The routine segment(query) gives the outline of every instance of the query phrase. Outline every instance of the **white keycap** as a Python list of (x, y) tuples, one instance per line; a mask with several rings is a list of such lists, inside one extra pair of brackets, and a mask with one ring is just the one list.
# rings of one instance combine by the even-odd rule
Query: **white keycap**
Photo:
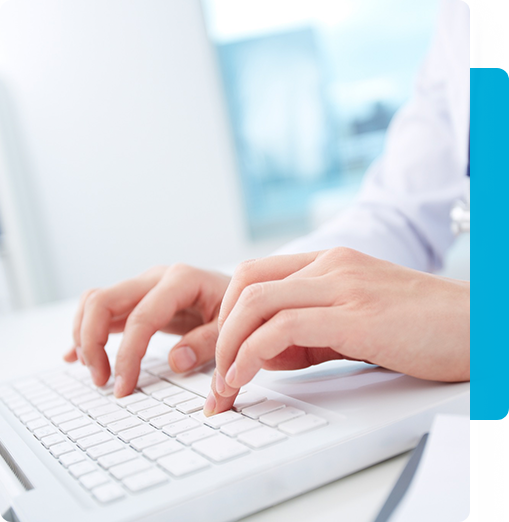
[(258, 419), (262, 415), (284, 408), (285, 406), (284, 404), (278, 401), (272, 400), (268, 400), (253, 406), (247, 407), (242, 409), (242, 414), (254, 419)]
[(140, 389), (148, 386), (157, 382), (158, 382), (159, 379), (153, 375), (150, 374), (146, 372), (140, 372), (140, 375), (138, 379), (136, 387)]
[(262, 423), (272, 427), (275, 427), (282, 423), (301, 416), (305, 414), (305, 411), (292, 407), (285, 407), (285, 408), (260, 416), (259, 419)]
[(26, 424), (31, 421), (42, 419), (40, 413), (34, 410), (32, 410), (25, 413), (24, 413), (19, 417), (20, 421), (24, 424)]
[(61, 406), (65, 406), (68, 404), (64, 399), (60, 398), (58, 399), (52, 400), (38, 405), (37, 408), (46, 415), (46, 412), (50, 411), (57, 407)]
[(158, 400), (162, 400), (166, 398), (177, 394), (182, 393), (182, 389), (169, 383), (166, 384), (169, 386), (156, 392), (153, 392), (151, 396), (156, 399)]
[(198, 421), (202, 424), (206, 424), (205, 423), (208, 418), (204, 415), (203, 411), (199, 411), (190, 415), (190, 417)]
[(128, 476), (145, 470), (151, 467), (151, 464), (146, 460), (142, 458), (138, 458), (110, 468), (109, 471), (114, 477), (120, 480)]
[(135, 416), (131, 416), (121, 420), (111, 423), (107, 425), (107, 429), (114, 434), (118, 434), (119, 432), (142, 424), (141, 420)]
[(200, 397), (187, 401), (186, 401), (177, 405), (176, 409), (181, 412), (185, 414), (190, 414), (202, 410), (206, 399)]
[(155, 428), (146, 424), (144, 424), (125, 430), (118, 433), (119, 438), (125, 442), (129, 442), (134, 439), (154, 432)]
[(90, 390), (84, 386), (80, 385), (60, 393), (62, 394), (61, 395), (67, 399), (70, 400), (80, 395), (84, 395), (84, 394), (89, 392)]
[(164, 403), (172, 407), (174, 407), (183, 402), (196, 398), (196, 395), (192, 393), (187, 391), (186, 391), (181, 392), (181, 393), (167, 397), (164, 399)]
[(138, 451), (142, 451), (144, 449), (157, 444), (168, 440), (168, 436), (163, 433), (159, 431), (154, 432), (144, 436), (133, 439), (130, 443), (131, 446)]
[(95, 388), (97, 392), (104, 396), (108, 396), (113, 394), (114, 392), (114, 380), (115, 379), (111, 378), (109, 380), (104, 386)]
[(150, 420), (150, 424), (157, 428), (161, 428), (169, 424), (182, 420), (187, 417), (181, 413), (176, 411), (171, 412), (166, 414), (158, 417), (153, 418)]
[(62, 436), (56, 433), (43, 437), (40, 439), (43, 445), (47, 448), (55, 444), (63, 442), (64, 440)]
[(70, 431), (92, 424), (92, 422), (90, 418), (84, 416), (67, 422), (62, 423), (58, 426), (60, 430), (64, 433), (68, 433)]
[(104, 442), (111, 440), (111, 436), (105, 432), (101, 432), (81, 439), (78, 439), (77, 444), (81, 449), (86, 450), (91, 447)]
[(205, 439), (196, 443), (192, 446), (194, 450), (207, 457), (215, 462), (222, 462), (249, 453), (249, 449), (235, 440), (220, 434), (216, 434), (214, 437)]
[(142, 361), (143, 369), (148, 372), (155, 375), (159, 375), (159, 373), (163, 373), (168, 371), (169, 370), (170, 370), (169, 366), (167, 362), (162, 362), (159, 360), (158, 362), (154, 362), (151, 364), (145, 366), (143, 362)]
[(86, 460), (85, 454), (79, 451), (75, 450), (61, 455), (59, 459), (60, 461), (64, 467), (69, 467), (69, 466), (77, 463)]
[(114, 422), (127, 418), (131, 416), (125, 409), (121, 408), (120, 411), (101, 416), (96, 419), (99, 424), (106, 426)]
[(119, 451), (99, 457), (97, 461), (100, 466), (106, 469), (108, 469), (112, 467), (137, 458), (137, 454), (133, 451), (129, 449), (124, 449)]
[(49, 402), (53, 400), (57, 400), (60, 398), (59, 397), (56, 393), (52, 392), (48, 392), (50, 393), (42, 394), (42, 395), (31, 398), (31, 402), (36, 406), (38, 406)]
[(44, 413), (46, 417), (51, 419), (59, 416), (64, 413), (71, 411), (75, 409), (70, 403), (47, 410)]
[(218, 434), (215, 430), (207, 426), (200, 426), (200, 427), (190, 430), (184, 432), (178, 435), (177, 435), (176, 439), (183, 444), (189, 446), (198, 441)]
[(64, 422), (66, 422), (83, 416), (82, 412), (77, 409), (76, 410), (70, 411), (68, 412), (53, 418), (52, 421), (54, 424), (59, 425)]
[(243, 433), (238, 436), (238, 440), (246, 444), (252, 448), (256, 449), (261, 448), (266, 446), (280, 441), (286, 438), (282, 433), (274, 429), (267, 427), (262, 427), (257, 429), (248, 431)]
[(33, 432), (34, 436), (38, 439), (40, 439), (47, 436), (55, 433), (56, 432), (55, 427), (47, 425), (49, 426), (44, 426), (40, 428), (35, 429)]
[(102, 398), (98, 399), (86, 402), (79, 405), (79, 408), (83, 411), (87, 413), (98, 408), (112, 404), (105, 398)]
[(116, 399), (116, 403), (123, 407), (126, 407), (137, 402), (147, 399), (147, 395), (146, 395), (142, 393), (139, 392), (126, 396), (122, 398)]
[(163, 427), (163, 432), (164, 432), (173, 437), (181, 433), (186, 431), (200, 426), (200, 422), (190, 418), (186, 418), (182, 420), (168, 425)]
[(248, 418), (241, 418), (243, 419), (225, 425), (221, 428), (221, 432), (231, 437), (235, 437), (242, 433), (254, 429), (259, 428), (260, 424), (258, 422)]
[(78, 406), (85, 403), (95, 400), (102, 399), (102, 397), (99, 393), (90, 391), (86, 393), (75, 397), (71, 400), (72, 403)]
[(138, 412), (138, 416), (143, 420), (147, 421), (155, 417), (157, 417), (167, 413), (169, 413), (173, 410), (170, 407), (164, 404), (158, 404), (158, 405), (148, 409), (143, 410)]
[(314, 415), (308, 414), (292, 420), (283, 423), (278, 426), (280, 430), (290, 435), (295, 435), (309, 431), (318, 428), (327, 424), (326, 420), (320, 417)]
[(61, 442), (50, 447), (50, 452), (54, 457), (58, 458), (62, 455), (66, 453), (70, 452), (74, 450), (74, 446), (71, 444), (67, 442)]
[(118, 485), (112, 482), (109, 482), (104, 484), (93, 489), (92, 493), (96, 499), (100, 502), (105, 504), (123, 498), (125, 494), (124, 490)]
[(76, 464), (70, 465), (68, 469), (71, 474), (76, 478), (78, 478), (83, 475), (96, 471), (97, 467), (90, 461), (86, 460), (87, 461), (80, 462)]
[(186, 450), (161, 458), (157, 462), (161, 467), (169, 472), (176, 477), (180, 477), (196, 471), (204, 469), (210, 466), (209, 462), (207, 460), (190, 450)]
[(102, 431), (101, 427), (97, 425), (92, 423), (73, 430), (67, 431), (67, 435), (71, 440), (75, 442), (77, 440)]
[(141, 388), (142, 392), (148, 395), (154, 394), (153, 393), (167, 388), (172, 386), (168, 382), (158, 379), (153, 383), (149, 385), (145, 386)]
[(136, 403), (129, 405), (126, 409), (132, 413), (136, 414), (137, 413), (143, 410), (148, 409), (161, 404), (160, 402), (152, 398), (148, 398), (145, 400), (136, 402)]
[(91, 447), (87, 450), (87, 454), (93, 459), (95, 460), (103, 456), (113, 452), (118, 451), (124, 448), (121, 442), (117, 440), (110, 440), (110, 441), (97, 445)]
[(97, 419), (98, 417), (117, 412), (125, 411), (119, 406), (113, 403), (109, 402), (108, 404), (94, 408), (88, 409), (87, 412), (90, 417)]
[(206, 398), (210, 390), (212, 377), (203, 373), (197, 372), (195, 373), (191, 373), (184, 375), (180, 374), (176, 374), (166, 377), (169, 382), (201, 396), (201, 397)]
[(238, 396), (234, 403), (233, 408), (237, 412), (241, 411), (245, 408), (259, 403), (267, 399), (261, 395), (252, 392), (247, 392)]
[(27, 422), (26, 426), (32, 432), (37, 429), (47, 425), (48, 424), (45, 418), (40, 417), (40, 418)]
[(96, 487), (109, 481), (109, 480), (105, 473), (100, 471), (96, 471), (82, 476), (78, 479), (86, 489), (92, 489)]
[(154, 446), (149, 447), (143, 450), (143, 455), (151, 460), (156, 460), (166, 455), (168, 455), (184, 449), (183, 445), (173, 439), (169, 439), (167, 438), (166, 442), (161, 443)]
[(161, 484), (167, 482), (168, 478), (166, 474), (162, 471), (156, 468), (137, 474), (129, 477), (123, 480), (123, 484), (133, 493), (141, 491), (153, 486)]
[(242, 415), (241, 415), (231, 410), (211, 416), (205, 419), (205, 424), (213, 428), (217, 429), (226, 424), (242, 419)]

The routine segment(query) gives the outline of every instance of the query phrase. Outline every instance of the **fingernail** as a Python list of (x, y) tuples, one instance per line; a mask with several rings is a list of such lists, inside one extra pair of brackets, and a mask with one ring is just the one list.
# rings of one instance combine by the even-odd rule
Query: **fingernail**
[(203, 412), (205, 416), (209, 416), (213, 414), (215, 410), (216, 406), (216, 400), (214, 395), (212, 391), (211, 391), (208, 396), (205, 403), (203, 410)]
[(124, 382), (124, 380), (122, 376), (118, 375), (115, 377), (114, 392), (115, 397), (119, 398), (123, 396)]
[(216, 371), (215, 382), (216, 391), (220, 394), (223, 394), (225, 390), (225, 382), (223, 377)]
[(226, 375), (225, 379), (227, 384), (228, 384), (233, 387), (234, 387), (233, 384), (236, 374), (236, 363), (234, 362), (231, 366)]
[(172, 350), (172, 359), (175, 366), (177, 370), (184, 372), (189, 370), (194, 367), (197, 361), (197, 357), (194, 351), (190, 347), (186, 346), (181, 346)]

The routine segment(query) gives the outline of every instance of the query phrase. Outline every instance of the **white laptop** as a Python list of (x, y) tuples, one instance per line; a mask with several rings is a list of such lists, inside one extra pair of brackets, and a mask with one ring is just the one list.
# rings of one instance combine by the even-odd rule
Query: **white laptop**
[(362, 363), (336, 361), (294, 372), (262, 372), (240, 394), (233, 410), (207, 419), (200, 412), (209, 389), (212, 367), (185, 376), (173, 374), (163, 358), (145, 357), (136, 393), (118, 401), (113, 397), (111, 384), (99, 390), (93, 385), (87, 370), (78, 363), (0, 385), (0, 504), (8, 509), (3, 518), (20, 522), (67, 521), (232, 521), (413, 448), (430, 426), (435, 413), (469, 414), (469, 384), (433, 384)]

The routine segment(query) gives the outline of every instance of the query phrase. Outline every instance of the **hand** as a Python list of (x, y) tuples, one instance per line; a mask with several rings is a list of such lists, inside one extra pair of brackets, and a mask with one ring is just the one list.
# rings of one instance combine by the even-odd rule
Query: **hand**
[(184, 336), (169, 354), (169, 364), (175, 372), (188, 371), (213, 358), (218, 334), (217, 318), (221, 302), (229, 282), (229, 277), (217, 273), (200, 270), (184, 265), (178, 264), (168, 267), (156, 267), (133, 279), (127, 280), (109, 288), (88, 291), (82, 297), (75, 317), (73, 333), (74, 346), (64, 357), (65, 361), (72, 362), (78, 359), (89, 368), (95, 384), (101, 386), (107, 382), (111, 373), (108, 358), (104, 348), (110, 333), (125, 331), (117, 356), (115, 371), (115, 396), (120, 397), (133, 392), (139, 375), (140, 364), (152, 336), (159, 330)]
[(461, 381), (469, 379), (469, 284), (408, 269), (343, 247), (330, 250), (291, 256), (278, 256), (244, 263), (237, 269), (223, 300), (219, 316), (220, 333), (216, 349), (216, 370), (211, 393), (206, 402), (205, 413), (210, 415), (230, 408), (240, 387), (248, 383), (261, 368), (276, 370), (302, 368), (332, 359), (348, 358), (366, 361), (419, 378), (444, 381)]

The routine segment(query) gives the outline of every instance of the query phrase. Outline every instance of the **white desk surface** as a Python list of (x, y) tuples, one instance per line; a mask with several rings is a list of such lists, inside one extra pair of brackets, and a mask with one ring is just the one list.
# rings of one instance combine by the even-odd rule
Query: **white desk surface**
[[(406, 453), (334, 482), (310, 492), (246, 518), (245, 522), (279, 522), (283, 520), (291, 520), (295, 522), (327, 522), (331, 521), (366, 522), (373, 521), (407, 462), (409, 454)], [(25, 311), (0, 316), (0, 381), (51, 368), (60, 360), (61, 356), (71, 345), (71, 327), (76, 301), (61, 302)], [(159, 337), (149, 349), (160, 352), (163, 337)]]

